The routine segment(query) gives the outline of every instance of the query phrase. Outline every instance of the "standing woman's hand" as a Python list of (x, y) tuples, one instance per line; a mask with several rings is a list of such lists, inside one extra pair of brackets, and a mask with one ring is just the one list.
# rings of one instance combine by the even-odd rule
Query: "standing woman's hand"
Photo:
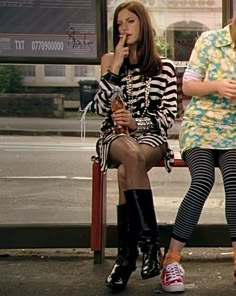
[(234, 99), (236, 96), (236, 80), (229, 79), (226, 79), (222, 80), (216, 81), (217, 85), (216, 86), (218, 94), (229, 99)]
[(124, 60), (129, 54), (129, 47), (127, 46), (125, 46), (125, 44), (127, 36), (126, 34), (122, 35), (121, 35), (120, 39), (115, 49), (114, 57), (113, 58), (113, 62), (110, 69), (111, 72), (118, 75), (119, 73), (119, 71)]

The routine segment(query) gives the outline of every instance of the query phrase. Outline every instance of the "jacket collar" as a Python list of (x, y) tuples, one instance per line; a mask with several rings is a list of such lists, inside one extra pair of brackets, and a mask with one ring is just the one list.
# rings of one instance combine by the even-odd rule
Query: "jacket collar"
[(218, 29), (218, 34), (215, 45), (217, 46), (215, 47), (220, 47), (229, 46), (229, 45), (233, 46), (233, 44), (230, 32), (230, 25), (228, 25), (223, 28), (219, 30)]

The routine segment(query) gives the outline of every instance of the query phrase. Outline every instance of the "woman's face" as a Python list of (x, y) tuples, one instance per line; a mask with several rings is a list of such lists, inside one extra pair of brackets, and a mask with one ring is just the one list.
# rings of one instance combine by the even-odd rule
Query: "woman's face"
[(119, 12), (117, 20), (118, 32), (119, 30), (120, 35), (126, 35), (126, 41), (127, 45), (132, 45), (138, 42), (140, 33), (140, 23), (139, 19), (136, 14), (135, 14), (131, 12), (127, 9), (124, 9)]

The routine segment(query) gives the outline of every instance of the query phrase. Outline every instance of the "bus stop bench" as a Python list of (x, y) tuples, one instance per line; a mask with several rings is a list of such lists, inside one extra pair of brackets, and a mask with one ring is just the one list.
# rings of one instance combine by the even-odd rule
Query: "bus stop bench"
[[(112, 248), (117, 247), (117, 225), (107, 225), (106, 217), (107, 191), (107, 173), (102, 173), (100, 164), (95, 160), (93, 160), (92, 167), (92, 205), (91, 238), (91, 249), (94, 253), (94, 264), (99, 264), (103, 263), (105, 256), (105, 248)], [(189, 247), (230, 247), (231, 243), (228, 234), (227, 225), (219, 224), (198, 224), (194, 231), (192, 236), (187, 245)], [(161, 224), (160, 227), (161, 247), (168, 248), (170, 238), (173, 225), (169, 224)], [(187, 164), (181, 159), (175, 159), (174, 168), (186, 168)], [(164, 161), (162, 161), (154, 167), (164, 167)]]

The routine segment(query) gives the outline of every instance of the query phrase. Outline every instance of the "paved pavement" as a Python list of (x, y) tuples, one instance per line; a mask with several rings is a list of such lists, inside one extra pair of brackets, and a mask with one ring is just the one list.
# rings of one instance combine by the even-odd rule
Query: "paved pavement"
[[(16, 253), (13, 251), (6, 251), (4, 256), (0, 258), (0, 296), (104, 296), (113, 295), (109, 289), (105, 287), (104, 281), (113, 264), (115, 251), (114, 249), (107, 256), (104, 265), (93, 265), (92, 255), (89, 249), (81, 250), (35, 250), (27, 251), (23, 250)], [(186, 249), (183, 255), (182, 265), (186, 272), (185, 277), (186, 291), (184, 295), (189, 296), (236, 296), (236, 286), (233, 279), (232, 272), (232, 263), (230, 257), (229, 250), (221, 249)], [(141, 280), (140, 275), (141, 258), (137, 263), (137, 269), (132, 275), (126, 290), (118, 294), (121, 295), (170, 295), (162, 291), (159, 277), (147, 280)]]
[[(89, 249), (61, 250), (46, 250), (39, 249), (35, 250), (0, 250), (0, 296), (55, 296), (104, 296), (113, 294), (104, 286), (104, 279), (111, 268), (114, 260), (115, 250), (111, 249), (106, 250), (106, 259), (104, 265), (93, 265), (93, 254)], [(186, 284), (186, 290), (185, 295), (198, 296), (204, 295), (209, 296), (231, 296), (236, 295), (236, 287), (232, 273), (232, 268), (231, 249), (224, 249), (220, 248), (208, 249), (203, 248), (189, 249), (185, 248), (181, 262), (186, 272), (185, 280)], [(95, 118), (86, 118), (86, 122), (79, 119), (27, 118), (0, 117), (0, 135), (57, 135), (82, 136), (91, 136), (98, 134), (101, 119)], [(119, 295), (167, 295), (161, 290), (159, 277), (148, 280), (140, 280), (140, 271), (141, 259), (139, 259), (136, 272), (132, 275), (127, 289)], [(178, 137), (179, 123), (177, 122), (175, 127), (171, 130), (171, 137)], [(86, 134), (84, 127), (86, 127)]]

